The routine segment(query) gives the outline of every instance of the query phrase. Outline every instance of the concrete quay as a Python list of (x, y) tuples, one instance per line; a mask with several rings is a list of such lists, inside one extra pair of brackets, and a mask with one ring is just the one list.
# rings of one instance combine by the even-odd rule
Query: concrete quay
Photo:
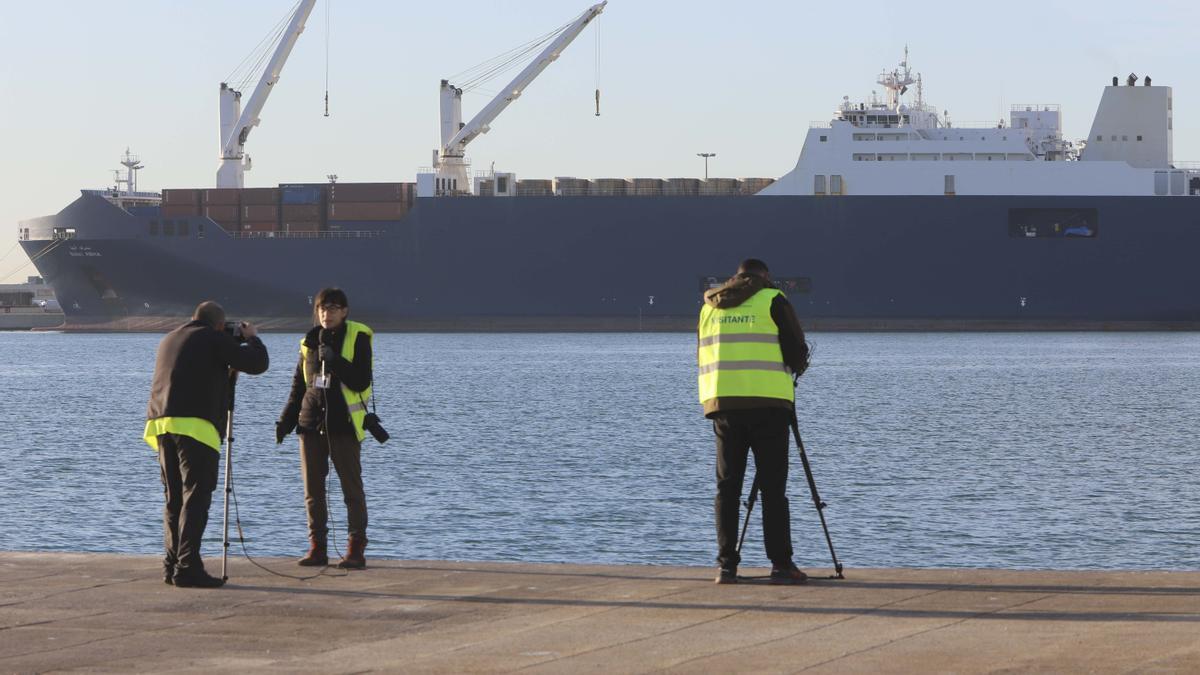
[[(0, 553), (0, 672), (89, 671), (197, 672), (565, 672), (793, 673), (1200, 672), (1200, 572), (1097, 572), (897, 569), (846, 569), (846, 580), (814, 579), (804, 586), (773, 586), (760, 581), (722, 587), (712, 583), (714, 568), (369, 560), (369, 570), (347, 573), (332, 569), (306, 582), (274, 576), (231, 556), (229, 585), (217, 590), (180, 589), (164, 585), (157, 557), (106, 554)], [(260, 560), (276, 571), (298, 575), (306, 571), (289, 560)], [(219, 573), (219, 559), (206, 562), (211, 572)], [(809, 568), (814, 577), (829, 571)]]

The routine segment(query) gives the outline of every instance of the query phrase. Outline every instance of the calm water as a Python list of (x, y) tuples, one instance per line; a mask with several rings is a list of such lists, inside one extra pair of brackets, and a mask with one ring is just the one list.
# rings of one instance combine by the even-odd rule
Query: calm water
[[(1196, 469), (1200, 343), (1199, 334), (818, 334), (815, 365), (800, 383), (801, 425), (837, 551), (846, 566), (1200, 569), (1200, 481)], [(382, 447), (367, 439), (363, 461), (370, 513), (370, 555), (377, 557), (710, 565), (715, 553), (712, 510), (714, 460), (711, 430), (695, 402), (694, 337), (683, 334), (619, 335), (380, 335), (376, 343), (378, 411), (394, 439)], [(160, 551), (161, 488), (154, 455), (140, 439), (157, 335), (81, 335), (1, 333), (0, 550), (66, 550), (153, 553)], [(287, 394), (299, 336), (267, 335), (274, 365), (266, 375), (241, 379), (236, 417), (235, 486), (251, 553), (297, 556), (307, 543), (296, 439), (275, 446), (272, 428)], [(793, 536), (800, 566), (827, 569), (829, 558), (798, 462), (794, 460), (791, 481)], [(765, 564), (756, 516), (748, 539), (746, 565)], [(220, 500), (214, 502), (205, 553), (219, 555)], [(334, 533), (344, 535), (344, 511), (333, 479)]]

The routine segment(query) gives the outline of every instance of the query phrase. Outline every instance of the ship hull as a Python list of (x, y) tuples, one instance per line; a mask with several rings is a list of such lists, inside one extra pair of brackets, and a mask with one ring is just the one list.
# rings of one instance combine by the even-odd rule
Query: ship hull
[[(32, 221), (34, 236), (21, 243), (54, 290), (72, 328), (141, 330), (170, 327), (205, 298), (222, 302), (231, 316), (254, 318), (278, 329), (310, 325), (311, 296), (322, 287), (335, 284), (347, 290), (355, 316), (386, 330), (692, 330), (704, 283), (729, 276), (742, 257), (766, 259), (776, 277), (795, 280), (788, 295), (807, 327), (821, 329), (929, 330), (1078, 329), (1192, 329), (1200, 327), (1200, 268), (1191, 261), (1200, 246), (1200, 199), (1152, 197), (843, 196), (585, 197), (454, 198), (419, 199), (404, 220), (380, 224), (380, 236), (232, 238), (209, 220), (202, 238), (193, 224), (187, 237), (150, 236), (154, 210), (123, 211), (99, 198), (84, 196), (56, 215)], [(1090, 213), (1092, 236), (1036, 236), (1014, 233), (1014, 213)], [(51, 228), (73, 229), (70, 239), (51, 239)]]

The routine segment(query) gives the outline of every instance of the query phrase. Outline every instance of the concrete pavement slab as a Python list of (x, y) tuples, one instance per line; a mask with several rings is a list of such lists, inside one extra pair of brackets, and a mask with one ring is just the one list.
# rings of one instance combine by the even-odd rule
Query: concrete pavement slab
[[(815, 579), (805, 586), (781, 587), (760, 583), (715, 586), (712, 568), (370, 560), (369, 570), (347, 574), (335, 570), (305, 581), (275, 575), (231, 557), (230, 584), (217, 590), (179, 589), (163, 584), (157, 557), (50, 553), (0, 553), (0, 671), (311, 672), (650, 672), (954, 672), (1200, 672), (1200, 572), (1087, 572), (987, 570), (849, 569), (845, 580)], [(312, 573), (289, 560), (259, 560), (270, 569), (296, 576)]]

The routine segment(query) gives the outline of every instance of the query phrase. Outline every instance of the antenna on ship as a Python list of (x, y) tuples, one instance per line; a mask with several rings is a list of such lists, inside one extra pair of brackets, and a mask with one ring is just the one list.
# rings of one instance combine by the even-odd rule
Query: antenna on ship
[(899, 111), (899, 97), (906, 93), (909, 85), (915, 83), (908, 62), (908, 48), (906, 44), (904, 51), (904, 58), (900, 63), (898, 68), (891, 71), (882, 73), (876, 81), (881, 85), (887, 90), (887, 109), (895, 111)]
[(127, 175), (124, 180), (120, 179), (118, 169), (113, 172), (118, 174), (117, 181), (118, 188), (123, 181), (125, 183), (127, 192), (134, 193), (137, 191), (137, 172), (144, 168), (140, 161), (139, 157), (131, 154), (130, 149), (127, 147), (121, 163), (126, 169)]

